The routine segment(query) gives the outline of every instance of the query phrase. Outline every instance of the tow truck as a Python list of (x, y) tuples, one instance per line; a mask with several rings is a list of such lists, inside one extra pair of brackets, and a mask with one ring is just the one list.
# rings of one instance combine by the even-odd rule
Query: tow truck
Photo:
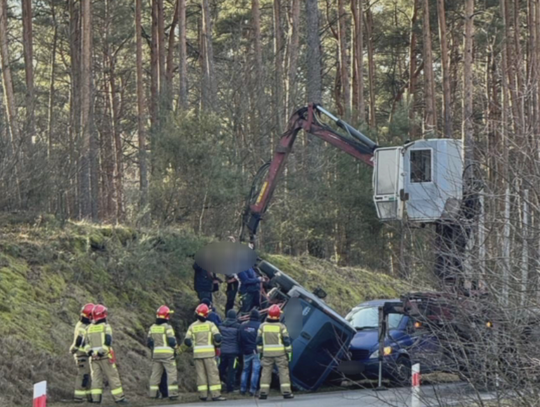
[[(335, 116), (318, 104), (313, 103), (299, 109), (289, 119), (288, 126), (280, 139), (272, 160), (260, 168), (254, 179), (242, 217), (241, 241), (249, 240), (252, 247), (256, 247), (258, 227), (266, 212), (299, 132), (303, 130), (337, 148), (370, 167), (374, 168), (373, 180), (374, 200), (378, 216), (383, 221), (401, 220), (424, 224), (437, 224), (443, 233), (452, 234), (462, 211), (463, 202), (463, 165), (460, 140), (448, 139), (416, 140), (397, 147), (382, 147), (351, 125)], [(268, 262), (260, 261), (257, 270), (268, 278), (270, 287), (269, 301), (281, 304), (284, 314), (284, 321), (291, 335), (294, 350), (291, 365), (291, 377), (294, 386), (307, 390), (316, 390), (347, 355), (350, 342), (356, 333), (352, 326), (325, 303), (321, 290), (311, 293), (283, 272)], [(455, 283), (458, 279), (454, 270), (446, 270), (448, 264), (454, 263), (444, 258), (449, 253), (441, 253), (438, 273), (448, 282)], [(324, 120), (333, 122), (333, 127)]]

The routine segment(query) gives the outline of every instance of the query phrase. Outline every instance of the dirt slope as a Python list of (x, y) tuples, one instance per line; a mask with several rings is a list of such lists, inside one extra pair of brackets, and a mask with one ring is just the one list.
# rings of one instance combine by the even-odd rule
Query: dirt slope
[[(179, 230), (143, 231), (120, 227), (101, 227), (68, 222), (63, 225), (53, 218), (41, 217), (35, 218), (0, 215), (0, 361), (0, 406), (30, 405), (32, 383), (43, 380), (49, 381), (49, 393), (52, 400), (70, 399), (72, 392), (73, 361), (68, 351), (72, 338), (72, 330), (82, 303), (101, 302), (109, 307), (120, 371), (126, 392), (133, 401), (144, 396), (150, 367), (145, 341), (146, 332), (154, 317), (155, 309), (164, 302), (175, 308), (173, 325), (181, 336), (192, 319), (192, 312), (197, 303), (192, 287), (192, 255), (207, 241), (188, 232)], [(329, 262), (308, 258), (290, 258), (283, 256), (266, 256), (269, 260), (309, 288), (324, 287), (328, 293), (327, 301), (343, 314), (352, 306), (366, 299), (395, 296), (405, 288), (403, 284), (386, 276), (352, 268), (339, 268)], [(180, 388), (186, 393), (194, 390), (194, 379), (190, 373), (190, 356), (182, 353), (178, 359)], [(219, 293), (216, 302), (224, 304), (225, 294)]]

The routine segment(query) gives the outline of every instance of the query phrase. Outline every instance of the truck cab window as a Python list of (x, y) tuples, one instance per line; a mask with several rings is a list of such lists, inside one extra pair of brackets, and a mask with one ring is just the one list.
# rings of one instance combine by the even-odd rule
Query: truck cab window
[(410, 177), (411, 183), (415, 183), (432, 182), (432, 150), (428, 149), (423, 149), (421, 150), (412, 150), (410, 154), (410, 167), (411, 165)]

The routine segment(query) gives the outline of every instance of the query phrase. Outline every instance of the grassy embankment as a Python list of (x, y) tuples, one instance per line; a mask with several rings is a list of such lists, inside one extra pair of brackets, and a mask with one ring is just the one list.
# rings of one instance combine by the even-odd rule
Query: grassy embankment
[[(59, 223), (54, 217), (0, 216), (0, 361), (0, 406), (30, 404), (32, 383), (42, 380), (48, 380), (50, 397), (54, 401), (71, 398), (74, 364), (68, 349), (72, 340), (72, 330), (80, 308), (85, 302), (100, 302), (109, 307), (110, 319), (114, 332), (120, 372), (127, 395), (133, 402), (144, 397), (150, 366), (145, 342), (146, 332), (154, 317), (155, 309), (164, 302), (175, 309), (173, 323), (180, 337), (192, 319), (192, 312), (197, 303), (192, 287), (192, 256), (207, 240), (182, 230), (136, 230), (124, 227), (94, 226), (82, 223)], [(342, 313), (361, 301), (378, 297), (393, 297), (406, 288), (404, 284), (387, 276), (356, 268), (339, 268), (328, 262), (306, 257), (296, 258), (268, 255), (267, 259), (310, 289), (320, 286), (328, 292), (327, 301)], [(178, 356), (180, 387), (185, 396), (194, 389), (194, 376), (190, 367), (190, 355), (186, 353)], [(220, 293), (215, 301), (224, 304), (224, 293)]]

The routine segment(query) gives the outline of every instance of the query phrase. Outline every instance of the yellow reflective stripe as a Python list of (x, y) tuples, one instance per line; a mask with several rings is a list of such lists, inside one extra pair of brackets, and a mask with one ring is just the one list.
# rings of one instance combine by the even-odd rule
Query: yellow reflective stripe
[(206, 385), (202, 385), (197, 387), (198, 391), (206, 391), (208, 390), (208, 386)]
[(172, 385), (167, 387), (169, 388), (167, 389), (172, 390), (178, 390), (179, 386), (178, 388), (178, 385)]
[(215, 350), (214, 346), (198, 346), (194, 348), (194, 353), (211, 352), (209, 351), (214, 352)]
[(118, 395), (123, 393), (123, 391), (122, 387), (121, 387), (111, 390), (111, 394), (114, 395)]
[(92, 395), (101, 395), (103, 392), (103, 390), (101, 389), (92, 389), (91, 392)]
[(174, 352), (174, 350), (169, 348), (170, 349), (154, 349), (154, 354), (173, 354)]
[(152, 326), (151, 329), (151, 333), (158, 333), (160, 334), (165, 332), (165, 327), (161, 326)]
[(268, 388), (271, 386), (268, 384), (261, 384), (260, 387), (263, 388)]
[(219, 385), (213, 385), (209, 387), (210, 391), (222, 390), (221, 389), (221, 384)]
[(91, 325), (88, 329), (88, 333), (99, 333), (104, 332), (104, 326), (103, 324), (100, 324), (96, 325)]
[(150, 386), (150, 390), (159, 390), (159, 386)]
[(285, 350), (283, 346), (278, 347), (274, 348), (269, 348), (268, 346), (263, 348), (263, 353), (274, 352), (283, 351)]
[(210, 326), (207, 324), (200, 324), (202, 325), (197, 325), (193, 327), (192, 328), (193, 332), (199, 333), (200, 332), (206, 332), (210, 331)]
[(74, 392), (75, 396), (83, 396), (87, 395), (87, 392), (85, 391), (75, 390)]
[(263, 332), (267, 333), (278, 333), (282, 330), (281, 329), (279, 325), (265, 325), (263, 328)]

